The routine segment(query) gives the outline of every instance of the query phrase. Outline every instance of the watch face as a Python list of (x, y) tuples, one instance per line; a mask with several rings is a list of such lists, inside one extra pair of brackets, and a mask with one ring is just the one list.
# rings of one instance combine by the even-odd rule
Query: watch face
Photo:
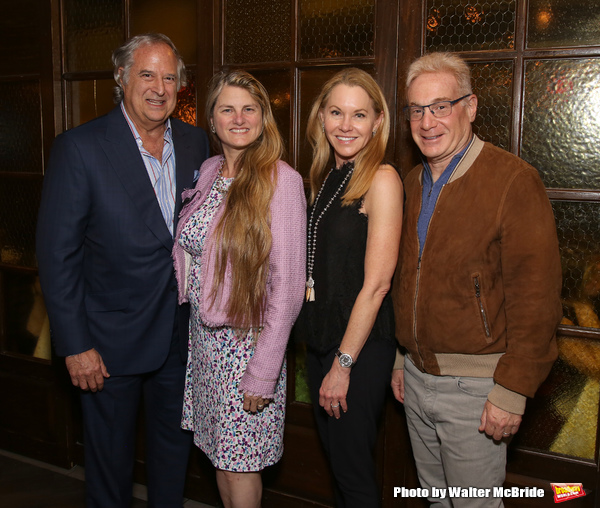
[(342, 367), (351, 367), (353, 362), (351, 357), (349, 354), (343, 353), (339, 355), (339, 361)]

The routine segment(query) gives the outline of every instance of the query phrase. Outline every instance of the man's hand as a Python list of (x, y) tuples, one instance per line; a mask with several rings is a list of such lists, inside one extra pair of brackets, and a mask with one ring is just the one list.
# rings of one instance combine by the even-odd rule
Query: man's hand
[(484, 432), (495, 440), (500, 440), (515, 434), (518, 430), (522, 419), (521, 415), (511, 413), (503, 410), (486, 401), (481, 418), (481, 424), (478, 430)]
[(404, 369), (396, 369), (392, 371), (391, 386), (394, 396), (399, 402), (404, 403)]
[(93, 392), (103, 389), (104, 383), (104, 378), (110, 377), (104, 364), (101, 356), (95, 349), (91, 349), (82, 353), (70, 356), (65, 359), (66, 366), (69, 372), (73, 385), (85, 391), (89, 390)]

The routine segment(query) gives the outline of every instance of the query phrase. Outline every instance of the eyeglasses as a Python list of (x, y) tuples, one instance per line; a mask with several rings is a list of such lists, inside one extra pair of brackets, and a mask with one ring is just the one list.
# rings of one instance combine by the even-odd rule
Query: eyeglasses
[(434, 117), (439, 118), (445, 117), (450, 115), (452, 111), (452, 106), (464, 99), (472, 95), (472, 93), (469, 93), (455, 100), (449, 101), (442, 101), (423, 106), (407, 106), (403, 108), (407, 120), (411, 121), (418, 121), (422, 119), (425, 112), (425, 108), (428, 108)]

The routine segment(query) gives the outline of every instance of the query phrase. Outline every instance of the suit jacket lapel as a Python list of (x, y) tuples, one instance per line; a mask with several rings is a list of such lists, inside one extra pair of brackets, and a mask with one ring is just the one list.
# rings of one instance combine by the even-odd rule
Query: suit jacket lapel
[(196, 167), (192, 167), (193, 162), (192, 149), (190, 142), (191, 137), (186, 135), (186, 133), (179, 122), (171, 120), (172, 133), (175, 152), (176, 170), (176, 194), (174, 222), (174, 229), (176, 229), (179, 214), (181, 210), (182, 202), (181, 196), (183, 191), (193, 187), (193, 182), (194, 170), (200, 169)]
[(166, 225), (140, 153), (135, 140), (119, 106), (107, 115), (108, 122), (105, 138), (100, 141), (110, 162), (119, 179), (139, 211), (142, 219), (155, 236), (164, 244), (166, 248), (171, 249), (173, 244), (173, 239)]

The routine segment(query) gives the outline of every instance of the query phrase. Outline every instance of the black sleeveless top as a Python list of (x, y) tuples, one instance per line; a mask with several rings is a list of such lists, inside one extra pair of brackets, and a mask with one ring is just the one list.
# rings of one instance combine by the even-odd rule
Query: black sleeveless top
[[(305, 301), (296, 326), (296, 336), (315, 351), (324, 353), (341, 344), (354, 303), (363, 285), (368, 221), (367, 216), (359, 211), (362, 205), (362, 199), (348, 206), (342, 206), (341, 199), (347, 186), (347, 182), (320, 219), (316, 233), (317, 237), (312, 277), (314, 281), (315, 301)], [(346, 163), (339, 169), (335, 169), (329, 174), (318, 201), (308, 209), (308, 224), (314, 206), (313, 224), (339, 188), (345, 177), (352, 168), (352, 163)], [(368, 340), (380, 340), (394, 342), (394, 315), (389, 291), (383, 301)]]

